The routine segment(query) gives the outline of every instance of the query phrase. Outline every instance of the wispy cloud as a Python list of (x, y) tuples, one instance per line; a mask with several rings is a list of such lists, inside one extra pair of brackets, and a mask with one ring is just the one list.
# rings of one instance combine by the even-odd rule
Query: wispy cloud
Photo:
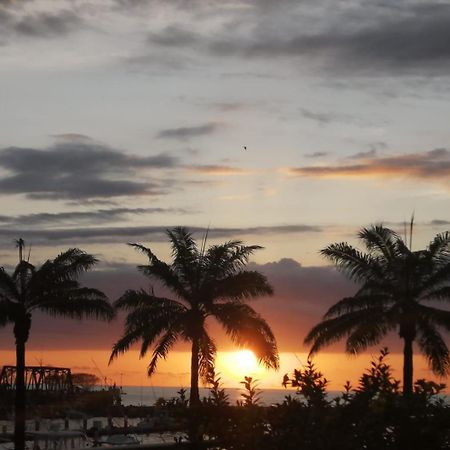
[(157, 133), (156, 137), (159, 139), (169, 139), (186, 140), (197, 137), (200, 137), (213, 134), (220, 128), (219, 124), (215, 123), (207, 123), (199, 125), (188, 127), (184, 127), (172, 128), (164, 129)]
[(401, 155), (380, 157), (375, 156), (375, 150), (352, 156), (358, 160), (356, 163), (299, 167), (289, 169), (289, 173), (296, 176), (309, 177), (340, 178), (338, 177), (383, 177), (394, 178), (405, 177), (435, 181), (449, 185), (450, 167), (450, 151), (446, 149), (436, 149), (427, 152), (419, 153), (413, 153)]
[(223, 165), (197, 165), (195, 166), (187, 166), (188, 170), (199, 173), (207, 175), (220, 175), (224, 176), (229, 175), (245, 175), (251, 173), (250, 171), (241, 168)]
[(312, 152), (314, 153), (309, 153), (305, 154), (305, 157), (312, 158), (316, 158), (323, 157), (329, 155), (329, 153), (327, 152)]
[(81, 224), (95, 224), (104, 223), (112, 221), (120, 221), (125, 220), (131, 216), (154, 214), (164, 214), (168, 213), (183, 214), (187, 210), (174, 208), (112, 208), (110, 209), (101, 209), (90, 211), (71, 211), (56, 213), (42, 213), (26, 214), (15, 216), (10, 216), (0, 215), (0, 226), (8, 225), (21, 226), (39, 226), (44, 225), (59, 226), (64, 224), (73, 226)]
[[(174, 226), (145, 226), (139, 227), (127, 226), (125, 227), (86, 227), (47, 229), (36, 229), (24, 227), (8, 227), (0, 228), (0, 244), (3, 239), (6, 247), (10, 248), (12, 239), (18, 236), (23, 237), (26, 241), (38, 245), (45, 245), (61, 243), (87, 242), (94, 243), (123, 243), (129, 241), (143, 241), (150, 240), (159, 242), (167, 240), (166, 231)], [(264, 235), (284, 233), (294, 234), (301, 233), (318, 233), (322, 231), (321, 227), (312, 225), (297, 224), (293, 225), (267, 226), (242, 228), (212, 228), (208, 231), (210, 238), (226, 238), (253, 235)], [(189, 227), (190, 231), (201, 237), (207, 229), (199, 227)]]

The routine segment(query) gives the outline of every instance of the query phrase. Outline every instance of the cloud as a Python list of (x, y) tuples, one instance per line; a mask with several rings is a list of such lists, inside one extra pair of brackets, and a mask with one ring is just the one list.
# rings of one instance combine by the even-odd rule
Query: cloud
[(415, 179), (420, 179), (435, 182), (435, 181), (449, 185), (450, 169), (450, 151), (446, 149), (437, 149), (426, 152), (405, 154), (394, 156), (376, 157), (374, 151), (352, 156), (357, 156), (358, 162), (350, 164), (341, 164), (330, 166), (309, 166), (289, 169), (289, 173), (296, 176), (309, 177), (337, 178), (344, 177), (379, 177), (396, 178), (405, 177)]
[[(339, 300), (356, 292), (357, 286), (330, 266), (315, 266), (305, 267), (295, 260), (287, 258), (264, 264), (250, 263), (247, 269), (260, 271), (266, 275), (274, 290), (273, 297), (264, 297), (252, 302), (252, 306), (266, 319), (276, 336), (279, 348), (283, 352), (309, 350), (303, 344), (303, 339), (312, 326), (319, 322), (328, 308)], [(103, 349), (110, 351), (112, 343), (118, 339), (123, 329), (123, 316), (119, 317), (112, 325), (96, 321), (52, 320), (49, 327), (48, 315), (34, 314), (32, 332), (29, 344), (30, 349)], [(153, 286), (157, 295), (170, 297), (174, 295), (155, 281), (145, 277), (131, 264), (111, 264), (109, 268), (90, 272), (83, 276), (82, 282), (87, 286), (95, 287), (105, 292), (111, 300), (115, 300), (128, 289), (148, 289)], [(220, 350), (227, 350), (232, 346), (222, 329), (214, 321), (208, 324)], [(0, 349), (13, 349), (14, 344), (11, 326), (0, 330)], [(398, 336), (382, 341), (394, 351), (400, 347)], [(345, 349), (343, 341), (331, 346), (326, 350), (341, 352)], [(145, 263), (145, 259), (141, 255), (136, 261), (140, 264)], [(186, 345), (182, 349), (189, 350)]]
[(391, 3), (376, 1), (369, 4), (365, 2), (341, 2), (332, 12), (326, 2), (296, 2), (284, 1), (284, 8), (277, 8), (269, 2), (242, 3), (233, 12), (221, 10), (216, 15), (223, 14), (218, 26), (198, 32), (186, 25), (172, 24), (149, 35), (149, 42), (157, 47), (176, 50), (182, 49), (219, 58), (231, 57), (250, 59), (285, 59), (298, 62), (301, 67), (318, 67), (326, 71), (329, 76), (344, 74), (350, 76), (360, 75), (372, 77), (382, 74), (446, 75), (450, 64), (450, 49), (446, 44), (450, 39), (450, 4), (442, 2), (414, 2), (410, 1)]
[(300, 111), (301, 116), (307, 119), (309, 119), (322, 125), (326, 125), (337, 122), (340, 123), (346, 123), (351, 122), (355, 119), (350, 116), (342, 114), (327, 112), (326, 113), (322, 112), (317, 112), (309, 110), (305, 108), (301, 108)]
[(220, 165), (199, 165), (195, 166), (188, 166), (188, 169), (195, 172), (208, 175), (242, 175), (250, 173), (248, 170), (242, 169), (236, 167)]
[(206, 123), (201, 125), (189, 127), (171, 128), (162, 130), (155, 136), (159, 139), (171, 139), (186, 140), (191, 138), (200, 137), (214, 133), (219, 129), (219, 125), (215, 123)]
[(309, 153), (304, 155), (305, 157), (312, 158), (317, 158), (329, 155), (329, 153), (327, 152), (312, 152), (314, 153)]
[[(273, 329), (281, 351), (297, 351), (304, 348), (302, 340), (311, 327), (320, 320), (325, 311), (336, 301), (355, 292), (356, 286), (331, 267), (305, 267), (293, 259), (282, 259), (268, 264), (249, 263), (248, 269), (260, 271), (266, 275), (275, 292), (274, 297), (264, 297), (252, 303), (253, 307), (263, 315)], [(53, 320), (50, 327), (47, 315), (35, 314), (33, 318), (32, 335), (29, 342), (30, 349), (80, 349), (85, 348), (110, 350), (112, 344), (122, 333), (122, 315), (113, 325), (94, 321)], [(172, 296), (171, 292), (161, 286), (154, 280), (150, 280), (142, 275), (133, 264), (111, 264), (108, 268), (87, 273), (82, 281), (86, 286), (95, 287), (105, 292), (111, 300), (115, 300), (128, 289), (149, 289), (149, 285), (153, 285), (157, 295)], [(220, 349), (225, 350), (230, 347), (230, 342), (218, 325), (211, 321), (211, 332), (216, 339)], [(0, 348), (13, 348), (12, 329), (0, 329)], [(137, 264), (145, 263), (145, 258), (137, 255)]]
[(364, 152), (359, 152), (355, 154), (349, 156), (347, 159), (363, 159), (376, 157), (377, 153), (377, 149), (375, 148), (373, 148), (369, 150)]
[(450, 225), (450, 221), (449, 220), (435, 219), (430, 222), (430, 225), (435, 226), (445, 226)]
[(209, 105), (213, 108), (223, 112), (234, 112), (243, 109), (249, 105), (241, 102), (236, 102), (230, 101), (228, 102), (224, 101), (222, 102), (213, 102)]
[[(166, 230), (174, 226), (128, 226), (126, 227), (91, 227), (61, 228), (38, 230), (30, 228), (0, 227), (0, 247), (4, 244), (5, 248), (10, 248), (11, 239), (21, 236), (28, 242), (38, 245), (70, 244), (79, 243), (122, 243), (132, 241), (144, 241), (163, 242), (167, 240)], [(323, 230), (317, 226), (300, 224), (296, 225), (266, 226), (242, 228), (209, 228), (209, 235), (210, 239), (221, 238), (239, 238), (246, 235), (264, 235), (282, 233), (286, 234), (309, 233), (317, 233)], [(190, 231), (201, 237), (207, 229), (199, 227), (189, 227)]]
[(82, 142), (87, 143), (91, 143), (95, 142), (92, 138), (86, 135), (77, 133), (61, 133), (63, 134), (58, 134), (50, 135), (57, 140), (64, 142), (73, 142), (78, 143)]
[(166, 187), (162, 181), (156, 182), (150, 182), (144, 179), (140, 181), (136, 175), (146, 169), (163, 169), (175, 167), (177, 163), (176, 158), (163, 153), (151, 156), (139, 156), (122, 153), (105, 145), (84, 140), (74, 141), (69, 140), (57, 143), (46, 149), (11, 147), (0, 150), (0, 167), (9, 173), (0, 178), (0, 193), (5, 194), (26, 194), (28, 198), (41, 199), (85, 199), (140, 195), (158, 195), (165, 192)]
[(68, 10), (64, 10), (56, 13), (49, 13), (45, 12), (32, 14), (28, 14), (22, 17), (18, 21), (13, 24), (13, 28), (16, 33), (20, 35), (32, 38), (40, 38), (60, 36), (66, 35), (75, 30), (79, 29), (82, 23), (81, 18), (72, 11)]
[(185, 213), (187, 210), (172, 208), (115, 208), (113, 209), (100, 209), (93, 211), (73, 211), (57, 213), (41, 213), (27, 214), (16, 216), (8, 216), (0, 215), (0, 226), (9, 225), (20, 226), (24, 224), (28, 226), (47, 225), (59, 225), (64, 224), (73, 226), (79, 224), (96, 224), (114, 221), (124, 220), (131, 215), (140, 215), (166, 213)]
[(149, 34), (148, 38), (148, 42), (162, 46), (171, 47), (179, 47), (190, 46), (200, 41), (201, 37), (196, 32), (184, 28), (174, 24), (172, 24), (157, 33), (153, 32)]
[[(23, 1), (19, 2), (2, 0), (0, 3), (0, 34), (6, 41), (16, 36), (30, 39), (53, 38), (62, 37), (80, 29), (84, 24), (84, 20), (71, 9), (65, 9), (55, 10), (52, 3), (51, 8), (33, 8), (33, 2), (29, 1)], [(41, 7), (46, 5), (40, 5)]]

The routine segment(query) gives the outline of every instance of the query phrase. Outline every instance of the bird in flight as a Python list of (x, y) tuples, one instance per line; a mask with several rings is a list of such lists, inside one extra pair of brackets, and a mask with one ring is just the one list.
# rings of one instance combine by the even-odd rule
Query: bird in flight
[(246, 150), (247, 150), (247, 146), (243, 146), (243, 149)]

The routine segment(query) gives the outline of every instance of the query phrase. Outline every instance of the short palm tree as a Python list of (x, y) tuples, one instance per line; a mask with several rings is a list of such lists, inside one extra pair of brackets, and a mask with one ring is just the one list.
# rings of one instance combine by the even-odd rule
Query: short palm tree
[(158, 259), (150, 249), (138, 244), (130, 244), (149, 258), (149, 264), (137, 267), (146, 275), (161, 282), (173, 292), (175, 299), (159, 297), (152, 292), (129, 290), (115, 302), (115, 307), (128, 313), (123, 337), (114, 345), (110, 361), (130, 348), (135, 342), (142, 340), (140, 354), (143, 358), (151, 345), (153, 350), (148, 369), (149, 377), (155, 372), (159, 360), (166, 357), (169, 351), (178, 340), (190, 342), (192, 351), (191, 360), (191, 380), (190, 401), (191, 407), (199, 403), (199, 375), (206, 379), (212, 374), (216, 349), (214, 341), (207, 332), (206, 321), (208, 317), (213, 317), (224, 327), (227, 333), (236, 344), (253, 349), (258, 359), (269, 368), (278, 368), (278, 354), (275, 338), (269, 326), (263, 318), (243, 301), (247, 299), (272, 294), (272, 289), (264, 275), (257, 272), (243, 270), (249, 257), (260, 246), (245, 246), (239, 241), (232, 241), (206, 248), (206, 235), (200, 247), (187, 229), (180, 227), (167, 232), (172, 248), (172, 261), (170, 265)]
[(25, 449), (25, 415), (26, 397), (25, 374), (25, 346), (29, 336), (33, 312), (41, 311), (51, 315), (75, 318), (91, 317), (110, 320), (114, 315), (114, 310), (103, 293), (95, 289), (80, 286), (78, 279), (79, 275), (91, 268), (97, 261), (94, 257), (74, 247), (62, 253), (53, 260), (48, 260), (38, 269), (23, 258), (23, 250), (24, 242), (21, 238), (17, 242), (19, 249), (19, 262), (13, 274), (9, 274), (1, 267), (0, 272), (0, 325), (13, 324), (16, 349), (15, 437), (15, 450), (21, 450)]
[(448, 375), (450, 368), (450, 357), (449, 350), (438, 328), (450, 329), (450, 311), (435, 307), (432, 302), (450, 302), (450, 232), (438, 234), (424, 250), (412, 251), (395, 231), (380, 225), (360, 230), (359, 236), (366, 248), (365, 254), (346, 243), (331, 244), (320, 252), (335, 264), (337, 268), (362, 286), (354, 296), (343, 299), (329, 309), (321, 322), (313, 328), (306, 337), (305, 342), (312, 345), (311, 353), (315, 353), (327, 345), (346, 337), (346, 351), (355, 354), (364, 350), (369, 346), (377, 344), (389, 331), (397, 331), (404, 344), (403, 391), (406, 396), (411, 395), (413, 387), (413, 342), (417, 342), (419, 348), (426, 357), (433, 372), (440, 376)]

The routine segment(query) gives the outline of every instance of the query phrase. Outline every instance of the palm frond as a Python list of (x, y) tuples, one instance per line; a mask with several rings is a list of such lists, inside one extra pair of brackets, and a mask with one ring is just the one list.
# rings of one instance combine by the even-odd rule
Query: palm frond
[(242, 347), (246, 347), (253, 350), (259, 361), (269, 368), (273, 368), (277, 369), (279, 365), (278, 351), (276, 341), (272, 331), (266, 321), (255, 311), (249, 305), (241, 303), (229, 302), (225, 303), (211, 305), (210, 310), (211, 315), (215, 317), (224, 328), (226, 332), (236, 344)]
[(370, 280), (380, 280), (383, 276), (383, 272), (377, 260), (368, 255), (363, 253), (344, 242), (330, 245), (324, 249), (321, 250), (320, 253), (335, 264), (336, 268), (344, 273), (352, 280), (358, 282)]
[(364, 351), (369, 347), (373, 345), (379, 344), (380, 340), (391, 330), (396, 328), (397, 325), (395, 321), (389, 321), (388, 314), (381, 310), (380, 310), (377, 315), (373, 313), (364, 321), (360, 321), (356, 328), (355, 327), (349, 335), (346, 342), (346, 353), (357, 354)]
[(147, 353), (148, 349), (161, 335), (169, 330), (182, 330), (186, 314), (188, 311), (186, 307), (177, 301), (165, 298), (154, 296), (142, 290), (136, 291), (128, 290), (115, 303), (115, 308), (128, 312), (125, 322), (125, 330), (123, 339), (127, 342), (127, 336), (133, 337), (133, 343), (140, 339), (142, 341), (140, 349), (140, 357), (144, 357)]
[[(424, 277), (423, 276), (420, 286), (419, 296), (420, 295), (425, 298), (430, 297), (430, 292), (437, 291), (441, 288), (446, 288), (450, 283), (450, 260), (446, 264), (434, 265), (432, 272)], [(442, 299), (445, 300), (445, 298)]]
[(211, 337), (207, 333), (205, 329), (199, 341), (199, 374), (203, 380), (203, 381), (207, 382), (211, 380), (214, 374), (215, 360), (217, 349), (215, 344)]
[(120, 355), (128, 351), (131, 346), (137, 342), (141, 338), (144, 331), (141, 327), (137, 327), (133, 329), (128, 329), (122, 337), (113, 345), (112, 352), (109, 359), (109, 365), (116, 358)]
[(434, 325), (440, 326), (450, 332), (450, 311), (428, 306), (418, 304), (416, 305), (417, 315), (420, 319), (426, 319), (430, 323)]
[(230, 275), (225, 278), (210, 284), (206, 283), (203, 288), (214, 299), (240, 300), (249, 299), (261, 296), (271, 295), (273, 294), (273, 290), (266, 277), (266, 276), (256, 271), (242, 271), (231, 275)]
[(450, 302), (450, 286), (443, 286), (433, 290), (430, 290), (423, 295), (421, 299), (423, 301), (431, 301)]
[(170, 350), (176, 342), (178, 338), (178, 333), (171, 330), (168, 330), (159, 340), (156, 345), (151, 358), (148, 368), (148, 375), (151, 376), (156, 370), (157, 364), (161, 358), (166, 359), (167, 356)]
[[(401, 240), (397, 233), (390, 229), (381, 225), (374, 225), (369, 228), (364, 228), (358, 233), (358, 237), (363, 241), (368, 251), (381, 253), (387, 261), (391, 261), (398, 256), (399, 245), (398, 245)], [(402, 250), (407, 247), (401, 246)]]
[(187, 311), (187, 308), (181, 303), (175, 300), (169, 299), (162, 297), (158, 297), (148, 293), (144, 290), (127, 290), (119, 299), (114, 302), (114, 308), (130, 312), (127, 317), (144, 316), (151, 317), (164, 315), (168, 317), (172, 316), (174, 317)]
[(0, 298), (0, 327), (12, 322), (14, 321), (15, 306), (13, 303), (8, 300), (4, 298)]
[(432, 258), (439, 261), (443, 259), (448, 262), (448, 260), (450, 257), (450, 232), (446, 231), (435, 236), (428, 246), (427, 250), (429, 251)]
[(362, 310), (370, 309), (374, 307), (381, 307), (386, 305), (390, 302), (390, 298), (385, 295), (375, 295), (377, 294), (369, 295), (356, 295), (352, 297), (347, 297), (339, 301), (328, 309), (328, 310), (323, 317), (327, 319)]
[(379, 317), (380, 309), (378, 308), (371, 308), (352, 312), (330, 319), (324, 320), (312, 328), (304, 339), (305, 344), (312, 344), (309, 355), (312, 355), (316, 353), (324, 347), (333, 343), (337, 342), (344, 337), (349, 335), (358, 328), (359, 324), (363, 321), (367, 321), (371, 316), (375, 314)]
[(35, 271), (35, 267), (27, 261), (23, 260), (18, 263), (12, 276), (12, 278), (17, 287), (17, 290), (21, 292), (22, 288), (25, 290), (30, 282), (34, 277)]
[(450, 355), (449, 350), (444, 340), (435, 327), (428, 320), (422, 320), (418, 322), (418, 328), (420, 335), (418, 342), (419, 346), (426, 357), (431, 368), (434, 373), (439, 376), (447, 376), (450, 372)]
[(81, 274), (91, 269), (98, 261), (93, 255), (89, 254), (82, 250), (77, 248), (71, 248), (56, 257), (52, 262), (55, 267), (55, 273), (65, 278), (76, 279)]
[(148, 248), (140, 244), (133, 243), (129, 243), (129, 245), (146, 255), (149, 260), (149, 265), (139, 265), (138, 268), (144, 275), (155, 278), (162, 282), (167, 287), (175, 292), (179, 297), (184, 298), (190, 296), (182, 282), (170, 265), (158, 259), (154, 253)]
[(172, 230), (165, 230), (168, 236), (172, 247), (172, 267), (180, 280), (186, 285), (192, 285), (198, 282), (198, 267), (201, 257), (197, 244), (191, 233), (185, 227), (177, 227)]
[(16, 300), (17, 302), (19, 295), (17, 288), (17, 286), (13, 278), (5, 271), (3, 267), (0, 267), (0, 293), (4, 296), (10, 299), (11, 301)]
[(66, 291), (56, 290), (36, 299), (29, 310), (38, 309), (47, 313), (53, 316), (62, 316), (79, 319), (86, 318), (92, 318), (110, 321), (114, 316), (114, 310), (104, 293), (96, 289), (84, 287)]
[(263, 248), (263, 247), (256, 245), (247, 246), (242, 244), (242, 242), (237, 240), (233, 240), (220, 245), (211, 246), (206, 253), (207, 267), (205, 277), (206, 280), (211, 279), (219, 279), (234, 274), (244, 268), (248, 262), (250, 257), (255, 251)]

